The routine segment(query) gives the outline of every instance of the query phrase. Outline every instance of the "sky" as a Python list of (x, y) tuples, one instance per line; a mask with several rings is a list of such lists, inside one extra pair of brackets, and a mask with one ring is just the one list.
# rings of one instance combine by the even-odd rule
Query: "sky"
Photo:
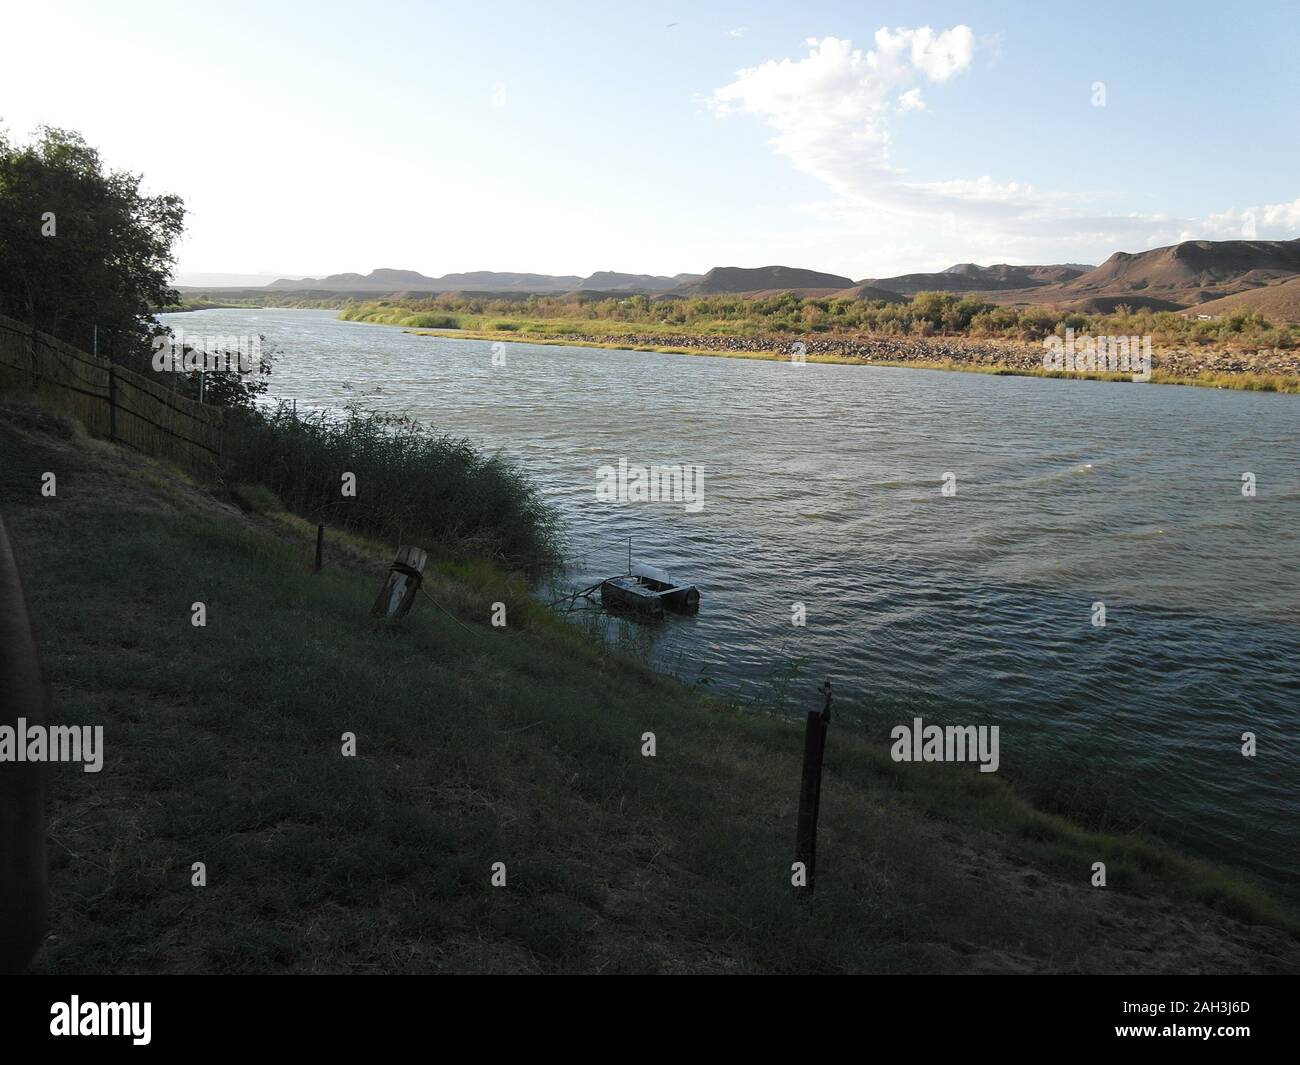
[(1099, 263), (1116, 250), (1139, 251), (1185, 239), (1300, 238), (1300, 4), (1280, 3), (876, 3), (386, 3), (43, 2), (5, 5), (6, 49), (0, 68), (0, 123), (19, 141), (42, 123), (80, 131), (112, 167), (143, 174), (147, 191), (179, 193), (190, 212), (177, 256), (179, 283), (241, 283), (388, 267), (438, 274), (485, 269), (585, 275), (601, 270), (662, 274), (778, 264), (835, 272), (856, 280), (944, 268), (955, 263)]

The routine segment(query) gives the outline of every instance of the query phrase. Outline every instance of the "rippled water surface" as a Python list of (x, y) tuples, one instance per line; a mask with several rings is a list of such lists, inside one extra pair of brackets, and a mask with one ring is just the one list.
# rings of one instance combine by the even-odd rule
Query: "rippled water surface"
[[(489, 343), (411, 336), (395, 328), (336, 321), (330, 311), (224, 310), (163, 317), (190, 333), (260, 333), (278, 351), (272, 390), (304, 407), (338, 407), (349, 401), (413, 415), (511, 457), (536, 480), (565, 516), (574, 564), (565, 581), (575, 587), (624, 570), (629, 535), (637, 555), (701, 586), (699, 617), (670, 620), (652, 634), (660, 665), (750, 697), (770, 688), (774, 670), (800, 659), (799, 708), (824, 676), (884, 729), (917, 713), (937, 723), (1000, 725), (1003, 769), (1060, 764), (1117, 783), (1150, 819), (1200, 853), (1244, 866), (1290, 890), (1300, 874), (1300, 397), (1147, 385), (1122, 385), (867, 367), (787, 364), (510, 343), (497, 367)], [(704, 507), (596, 502), (596, 468), (622, 459), (639, 464), (690, 464), (704, 470)], [(1258, 734), (1259, 756), (1241, 757), (1244, 731)], [(1243, 498), (1242, 473), (1256, 474), (1259, 495)], [(795, 602), (807, 608), (806, 627), (790, 624)], [(1105, 603), (1106, 627), (1091, 624), (1096, 602)], [(956, 496), (939, 491), (948, 472), (956, 475)]]

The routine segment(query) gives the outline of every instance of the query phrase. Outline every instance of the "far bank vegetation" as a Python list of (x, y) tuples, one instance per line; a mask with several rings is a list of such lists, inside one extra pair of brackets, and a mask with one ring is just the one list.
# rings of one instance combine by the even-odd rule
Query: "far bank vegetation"
[(1170, 312), (1120, 307), (1112, 314), (1088, 314), (1045, 306), (999, 306), (977, 296), (923, 291), (904, 302), (838, 297), (802, 297), (792, 292), (763, 297), (716, 295), (669, 299), (635, 295), (594, 298), (579, 295), (514, 297), (449, 293), (429, 298), (346, 301), (340, 306), (342, 319), (402, 326), (408, 328), (621, 336), (643, 334), (722, 335), (756, 336), (811, 333), (898, 336), (952, 336), (1032, 342), (1073, 329), (1076, 334), (1152, 336), (1156, 343), (1300, 349), (1300, 326), (1273, 324), (1258, 313), (1239, 310), (1205, 321)]

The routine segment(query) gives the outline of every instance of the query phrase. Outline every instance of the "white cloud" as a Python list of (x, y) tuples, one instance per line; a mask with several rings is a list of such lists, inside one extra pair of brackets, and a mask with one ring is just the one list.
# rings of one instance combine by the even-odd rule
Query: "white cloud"
[(968, 68), (974, 52), (975, 38), (970, 28), (963, 24), (935, 35), (929, 26), (914, 30), (898, 30), (892, 37), (884, 27), (876, 33), (876, 43), (883, 50), (901, 45), (910, 47), (912, 65), (932, 81), (943, 82)]
[(877, 31), (872, 50), (855, 49), (850, 41), (832, 37), (807, 39), (807, 54), (799, 60), (773, 60), (738, 72), (733, 82), (716, 90), (710, 102), (717, 115), (750, 114), (762, 117), (774, 133), (772, 145), (842, 198), (855, 199), (898, 187), (901, 179), (889, 166), (891, 114), (920, 110), (925, 106), (917, 81), (945, 82), (969, 67), (975, 46), (973, 33), (964, 25), (936, 34), (928, 27)]
[(891, 158), (891, 124), (927, 107), (920, 85), (945, 86), (970, 69), (978, 48), (998, 49), (998, 36), (977, 38), (969, 27), (958, 25), (937, 33), (929, 27), (878, 30), (868, 51), (838, 37), (808, 38), (802, 58), (773, 60), (743, 70), (711, 95), (710, 104), (717, 116), (742, 114), (760, 117), (772, 132), (771, 146), (827, 189), (831, 199), (801, 208), (829, 228), (808, 236), (813, 244), (826, 244), (836, 232), (846, 247), (870, 246), (870, 263), (857, 263), (880, 276), (906, 270), (938, 268), (956, 261), (1010, 262), (1098, 259), (1117, 249), (1137, 250), (1192, 238), (1285, 238), (1300, 232), (1300, 201), (1228, 211), (1202, 219), (1176, 219), (1163, 215), (1090, 213), (1084, 206), (1090, 197), (1064, 192), (1046, 192), (1022, 182), (960, 176), (934, 181), (911, 181)]
[(898, 110), (904, 113), (915, 110), (924, 110), (926, 106), (920, 88), (912, 88), (901, 94), (898, 101)]
[(1240, 210), (1232, 209), (1208, 216), (1202, 224), (1204, 230), (1222, 239), (1267, 239), (1270, 233), (1285, 233), (1293, 235), (1300, 230), (1300, 197), (1291, 202), (1250, 207)]
[(858, 197), (867, 189), (887, 187), (898, 182), (888, 168), (890, 112), (915, 109), (923, 102), (914, 84), (917, 80), (946, 81), (969, 65), (975, 40), (968, 27), (960, 26), (936, 35), (928, 28), (877, 31), (874, 50), (854, 49), (852, 42), (833, 37), (807, 39), (808, 54), (799, 60), (782, 59), (739, 71), (734, 81), (714, 92), (710, 102), (718, 115), (751, 114), (762, 117), (775, 133), (772, 142), (776, 149), (842, 197)]

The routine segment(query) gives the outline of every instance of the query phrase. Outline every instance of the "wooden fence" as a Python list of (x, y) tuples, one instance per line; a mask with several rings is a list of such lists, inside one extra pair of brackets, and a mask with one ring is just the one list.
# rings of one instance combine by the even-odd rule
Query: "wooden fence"
[(80, 420), (92, 435), (104, 437), (201, 473), (213, 473), (221, 460), (224, 436), (224, 413), (221, 409), (193, 401), (140, 374), (83, 351), (13, 319), (0, 315), (0, 387), (35, 392), (44, 400)]

